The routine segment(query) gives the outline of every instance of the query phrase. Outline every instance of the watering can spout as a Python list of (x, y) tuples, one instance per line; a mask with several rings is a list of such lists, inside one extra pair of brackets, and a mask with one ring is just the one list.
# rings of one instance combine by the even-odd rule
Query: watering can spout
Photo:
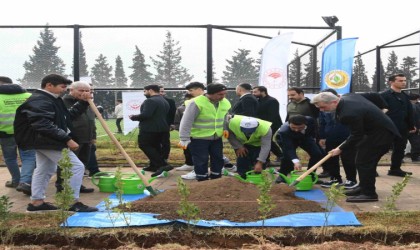
[(284, 175), (285, 174), (279, 173), (279, 176), (288, 184), (292, 183), (291, 182), (291, 179)]

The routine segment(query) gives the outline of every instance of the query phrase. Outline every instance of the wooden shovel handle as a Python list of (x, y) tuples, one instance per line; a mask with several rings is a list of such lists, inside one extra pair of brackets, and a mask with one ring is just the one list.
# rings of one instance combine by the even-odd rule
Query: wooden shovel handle
[(118, 148), (132, 168), (141, 179), (144, 184), (146, 187), (150, 187), (150, 183), (149, 182), (146, 178), (141, 172), (130, 157), (125, 150), (121, 145), (114, 135), (110, 130), (107, 124), (103, 118), (99, 111), (91, 99), (88, 99), (89, 104), (91, 108), (94, 112), (99, 120), (102, 126), (111, 139)]
[[(314, 171), (326, 161), (333, 156), (329, 153), (318, 162), (301, 175), (294, 181), (297, 183), (298, 183), (303, 180), (303, 179)], [(346, 142), (344, 140), (344, 142), (340, 144), (337, 148), (339, 148), (341, 146)]]

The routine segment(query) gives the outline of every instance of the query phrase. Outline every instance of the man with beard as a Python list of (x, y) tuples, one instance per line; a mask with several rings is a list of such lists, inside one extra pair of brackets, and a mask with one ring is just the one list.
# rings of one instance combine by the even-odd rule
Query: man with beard
[[(263, 120), (271, 122), (271, 129), (273, 134), (279, 129), (282, 124), (282, 120), (280, 116), (280, 105), (277, 99), (269, 95), (266, 87), (262, 86), (258, 86), (253, 88), (253, 95), (257, 98), (259, 103), (256, 117)], [(282, 152), (279, 146), (272, 139), (271, 144), (271, 151), (277, 158), (278, 163), (283, 156)]]
[(139, 127), (138, 144), (140, 148), (150, 160), (150, 166), (143, 169), (145, 170), (153, 172), (152, 177), (160, 175), (164, 171), (169, 171), (173, 169), (171, 166), (166, 163), (162, 156), (163, 154), (161, 144), (162, 139), (169, 133), (169, 126), (167, 120), (167, 115), (169, 111), (169, 103), (160, 95), (159, 91), (160, 89), (158, 85), (149, 85), (144, 87), (144, 94), (147, 98), (141, 106), (139, 115), (131, 115), (129, 118), (134, 121), (139, 121)]

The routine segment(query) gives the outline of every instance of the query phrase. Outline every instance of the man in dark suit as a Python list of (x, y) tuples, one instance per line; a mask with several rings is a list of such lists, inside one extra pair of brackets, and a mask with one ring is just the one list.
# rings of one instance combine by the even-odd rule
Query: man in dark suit
[[(266, 86), (257, 86), (253, 88), (253, 95), (257, 98), (259, 103), (256, 116), (257, 118), (271, 122), (271, 129), (273, 134), (279, 129), (282, 124), (282, 120), (280, 116), (280, 110), (279, 112), (280, 105), (277, 99), (269, 95)], [(276, 156), (278, 161), (283, 157), (282, 151), (278, 145), (272, 140), (271, 147), (271, 152)]]
[(251, 117), (256, 117), (257, 113), (258, 105), (258, 101), (256, 97), (251, 94), (252, 88), (252, 86), (248, 83), (240, 83), (236, 88), (236, 93), (238, 97), (239, 95), (239, 99), (233, 106), (231, 112), (231, 114), (236, 115), (241, 115)]
[(345, 201), (350, 202), (367, 202), (378, 201), (378, 197), (375, 186), (376, 168), (379, 161), (383, 155), (387, 153), (395, 136), (401, 136), (391, 119), (376, 106), (365, 98), (357, 94), (347, 94), (340, 97), (328, 92), (323, 92), (313, 97), (312, 102), (322, 111), (335, 111), (337, 120), (341, 123), (350, 127), (350, 135), (342, 145), (330, 151), (333, 156), (339, 155), (341, 151), (353, 147), (356, 149), (356, 157), (355, 162), (359, 175), (360, 183), (358, 187), (345, 193), (350, 197)]
[(412, 173), (401, 170), (401, 166), (404, 155), (409, 133), (413, 133), (417, 130), (414, 124), (414, 117), (412, 105), (407, 94), (401, 91), (406, 87), (406, 78), (404, 74), (397, 74), (389, 77), (390, 89), (387, 90), (380, 93), (387, 105), (388, 110), (387, 115), (394, 123), (402, 137), (395, 137), (392, 146), (391, 166), (387, 175), (404, 177), (406, 174), (411, 175)]
[(308, 116), (298, 115), (294, 115), (289, 118), (289, 121), (284, 123), (280, 128), (276, 135), (276, 140), (283, 150), (284, 157), (281, 162), (280, 173), (287, 175), (293, 170), (301, 170), (302, 166), (296, 152), (297, 148), (299, 147), (306, 151), (310, 157), (308, 164), (308, 168), (316, 164), (321, 159), (323, 155), (320, 149), (317, 145), (315, 137), (316, 131), (315, 132), (316, 127), (314, 119)]
[(168, 102), (169, 106), (169, 111), (167, 114), (167, 122), (170, 128), (168, 132), (169, 133), (166, 133), (161, 143), (162, 148), (163, 158), (167, 161), (169, 157), (170, 151), (170, 132), (171, 128), (173, 128), (175, 114), (177, 109), (176, 107), (175, 100), (166, 96), (166, 93), (164, 88), (161, 84), (159, 94)]
[(144, 170), (153, 172), (152, 177), (159, 175), (164, 171), (169, 171), (174, 169), (164, 161), (161, 144), (162, 139), (169, 131), (169, 126), (167, 122), (167, 114), (169, 111), (169, 104), (159, 93), (159, 85), (149, 85), (144, 87), (144, 94), (147, 98), (141, 106), (139, 115), (131, 115), (129, 118), (134, 121), (140, 121), (139, 126), (138, 144), (140, 148), (150, 160), (150, 166), (144, 169)]

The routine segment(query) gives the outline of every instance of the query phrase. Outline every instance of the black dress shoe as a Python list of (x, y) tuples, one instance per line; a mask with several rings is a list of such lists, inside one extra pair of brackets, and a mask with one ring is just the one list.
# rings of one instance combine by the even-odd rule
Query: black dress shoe
[(158, 170), (156, 167), (150, 165), (145, 167), (141, 170), (152, 172), (154, 172)]
[(161, 174), (165, 171), (169, 171), (173, 169), (173, 167), (169, 165), (168, 165), (161, 167), (154, 173), (150, 175), (153, 177), (157, 176)]
[(81, 185), (80, 192), (81, 193), (90, 193), (94, 192), (94, 188), (88, 188), (83, 185)]
[(360, 187), (356, 187), (356, 188), (346, 191), (345, 192), (344, 194), (347, 196), (357, 196), (361, 194), (361, 189)]
[(394, 176), (405, 177), (407, 175), (412, 175), (412, 172), (402, 171), (404, 170), (399, 169), (397, 170), (389, 170), (388, 173), (389, 176)]
[(346, 199), (346, 202), (362, 203), (363, 202), (374, 202), (378, 201), (378, 196), (376, 195), (368, 195), (360, 194), (362, 195), (352, 196)]
[(326, 171), (321, 172), (318, 176), (318, 178), (325, 178), (330, 177), (330, 173)]

